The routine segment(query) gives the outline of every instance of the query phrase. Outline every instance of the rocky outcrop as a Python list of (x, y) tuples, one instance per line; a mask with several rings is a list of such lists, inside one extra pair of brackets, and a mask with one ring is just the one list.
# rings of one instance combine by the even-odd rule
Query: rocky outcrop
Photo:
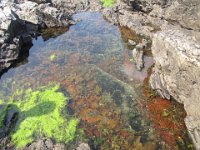
[(196, 39), (191, 32), (184, 29), (171, 29), (169, 30), (165, 30), (154, 34), (153, 39), (152, 51), (155, 62), (155, 67), (153, 68), (153, 72), (151, 76), (150, 83), (152, 88), (158, 91), (159, 94), (163, 97), (169, 99), (172, 97), (179, 102), (184, 104), (184, 107), (187, 113), (187, 116), (185, 120), (186, 125), (191, 136), (197, 149), (200, 149), (200, 102), (199, 104), (200, 98), (199, 96), (200, 90), (200, 41), (196, 40)]
[[(21, 48), (23, 41), (23, 40), (27, 42), (31, 42), (31, 41), (28, 35), (24, 33), (26, 29), (26, 26), (18, 17), (10, 8), (10, 6), (1, 6), (0, 9), (0, 51), (0, 70), (10, 66), (11, 62), (17, 58), (19, 54), (19, 49)], [(21, 32), (21, 36), (17, 35)]]
[(171, 22), (172, 23), (180, 24), (181, 26), (186, 28), (189, 29), (198, 30), (199, 32), (200, 24), (200, 18), (199, 11), (200, 5), (199, 0), (128, 0), (129, 5), (132, 7), (132, 10), (137, 11), (141, 11), (148, 14), (149, 16), (153, 17), (157, 17)]
[(102, 11), (105, 17), (110, 21), (116, 24), (120, 24), (122, 26), (126, 26), (135, 31), (139, 34), (144, 34), (144, 35), (152, 37), (155, 32), (160, 30), (164, 30), (170, 28), (170, 25), (179, 26), (182, 28), (188, 29), (196, 31), (199, 31), (200, 27), (200, 14), (199, 10), (200, 6), (199, 0), (118, 0), (116, 6), (112, 8), (103, 9)]
[(4, 69), (9, 67), (12, 63), (14, 61), (18, 58), (22, 49), (22, 45), (27, 44), (31, 44), (33, 39), (36, 35), (38, 30), (42, 28), (50, 27), (67, 26), (70, 24), (70, 16), (63, 10), (59, 10), (50, 3), (44, 3), (44, 1), (35, 1), (37, 2), (28, 1), (15, 3), (14, 1), (10, 0), (4, 0), (0, 2), (0, 73)]
[[(200, 65), (200, 14), (200, 4), (199, 0), (122, 0), (118, 0), (118, 5), (114, 8), (105, 9), (103, 12), (108, 19), (113, 22), (122, 26), (126, 26), (140, 34), (148, 36), (153, 39), (152, 51), (155, 62), (155, 66), (152, 73), (150, 83), (152, 88), (156, 90), (161, 96), (168, 99), (172, 98), (183, 104), (187, 113), (187, 116), (185, 120), (186, 125), (197, 149), (200, 149), (200, 111), (199, 113), (200, 106), (199, 102), (200, 84)], [(140, 52), (135, 50), (133, 52), (136, 64), (138, 65), (138, 69), (140, 69), (142, 65), (142, 58)]]
[(33, 39), (37, 34), (38, 30), (49, 27), (61, 27), (68, 26), (75, 23), (71, 17), (76, 12), (89, 10), (98, 11), (102, 9), (101, 2), (98, 0), (81, 0), (83, 1), (77, 0), (1, 0), (0, 3), (0, 73), (5, 69), (11, 66), (12, 63), (19, 58), (20, 52), (22, 52), (22, 46), (25, 44), (31, 44)]
[[(118, 0), (118, 3), (116, 7), (102, 10), (104, 15), (111, 21), (122, 26), (126, 26), (140, 34), (148, 36), (153, 39), (152, 51), (155, 62), (155, 66), (152, 73), (150, 83), (152, 88), (156, 90), (161, 96), (168, 99), (172, 98), (183, 104), (187, 113), (187, 116), (185, 120), (186, 125), (197, 149), (200, 149), (200, 113), (199, 111), (200, 107), (199, 100), (200, 87), (199, 89), (200, 75), (200, 28), (200, 10), (199, 12), (200, 4), (199, 0), (126, 0)], [(134, 50), (133, 53), (135, 57), (140, 60), (135, 60), (139, 70), (142, 65), (142, 58), (138, 51)]]

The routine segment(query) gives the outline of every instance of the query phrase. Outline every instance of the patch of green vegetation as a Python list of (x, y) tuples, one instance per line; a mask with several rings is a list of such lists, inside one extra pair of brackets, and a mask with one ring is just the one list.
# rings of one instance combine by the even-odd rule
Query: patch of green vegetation
[(162, 112), (162, 117), (168, 117), (170, 115), (170, 111), (169, 113), (166, 109)]
[(52, 61), (55, 60), (56, 56), (55, 54), (51, 54), (50, 57), (51, 62)]
[(8, 105), (4, 105), (3, 106), (2, 101), (0, 101), (0, 128), (4, 127), (3, 126), (5, 117), (7, 113)]
[(104, 7), (112, 7), (116, 2), (116, 0), (101, 0), (101, 2), (102, 2)]
[[(58, 85), (54, 85), (56, 86), (42, 87), (35, 91), (33, 91), (30, 89), (22, 92), (22, 90), (18, 91), (10, 97), (16, 99), (10, 99), (9, 104), (10, 104), (15, 105), (19, 112), (18, 116), (18, 120), (11, 134), (11, 141), (15, 144), (16, 148), (22, 148), (33, 141), (38, 138), (43, 138), (43, 137), (52, 139), (58, 142), (64, 143), (66, 144), (71, 141), (75, 138), (77, 133), (76, 130), (79, 120), (75, 118), (69, 117), (65, 111), (66, 106), (68, 102), (68, 98), (62, 93), (58, 91), (59, 87)], [(5, 115), (7, 114), (6, 107), (0, 111), (0, 124), (5, 119)], [(23, 94), (23, 96), (19, 95)]]

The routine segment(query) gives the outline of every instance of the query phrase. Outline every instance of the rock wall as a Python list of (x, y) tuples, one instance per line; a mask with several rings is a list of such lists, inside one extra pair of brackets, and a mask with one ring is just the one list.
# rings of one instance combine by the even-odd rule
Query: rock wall
[(197, 149), (200, 150), (200, 95), (199, 97), (200, 89), (200, 18), (200, 0), (118, 0), (118, 4), (117, 7), (110, 9), (106, 9), (103, 11), (106, 17), (111, 21), (130, 28), (140, 34), (143, 34), (152, 38), (152, 51), (155, 62), (155, 67), (153, 68), (153, 72), (151, 76), (150, 83), (151, 87), (157, 91), (161, 96), (168, 99), (172, 98), (183, 104), (187, 113), (187, 116), (185, 120), (186, 125)]
[[(34, 3), (34, 0), (30, 1), (21, 2), (20, 0), (16, 1), (12, 0), (2, 0), (0, 3), (0, 73), (4, 69), (9, 67), (13, 62), (18, 59), (19, 55), (22, 50), (22, 45), (27, 44), (31, 44), (33, 39), (36, 35), (38, 30), (42, 28), (50, 27), (54, 27), (67, 26), (70, 24), (70, 13), (64, 10), (60, 9), (59, 10), (55, 7), (53, 3), (49, 3), (45, 1), (41, 1), (37, 0)], [(70, 11), (74, 11), (73, 9)]]
[(183, 29), (169, 29), (171, 30), (166, 30), (158, 32), (159, 33), (154, 34), (152, 44), (152, 51), (155, 62), (155, 67), (153, 68), (153, 72), (151, 76), (150, 83), (152, 88), (156, 90), (162, 97), (170, 99), (172, 97), (179, 102), (184, 104), (184, 107), (187, 113), (187, 116), (185, 120), (186, 125), (191, 136), (197, 149), (200, 149), (200, 95), (199, 97), (200, 89), (200, 42), (196, 40), (194, 36), (190, 32)]
[(91, 10), (98, 11), (102, 9), (101, 2), (98, 0), (56, 0), (1, 0), (0, 3), (0, 73), (5, 69), (11, 66), (12, 63), (19, 58), (20, 53), (22, 50), (22, 45), (27, 44), (32, 44), (32, 38), (36, 37), (39, 29), (45, 28), (58, 27), (65, 27), (75, 23), (71, 17), (74, 13), (81, 11)]

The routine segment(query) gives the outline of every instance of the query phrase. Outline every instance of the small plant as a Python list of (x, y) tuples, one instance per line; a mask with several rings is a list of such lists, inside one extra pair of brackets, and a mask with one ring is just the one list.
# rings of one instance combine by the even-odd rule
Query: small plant
[(170, 115), (170, 111), (169, 113), (165, 108), (162, 113), (162, 117), (168, 117)]
[(112, 7), (116, 2), (116, 0), (101, 0), (101, 2), (102, 2), (104, 7)]
[(51, 54), (50, 57), (51, 62), (52, 61), (55, 60), (56, 56), (55, 54)]

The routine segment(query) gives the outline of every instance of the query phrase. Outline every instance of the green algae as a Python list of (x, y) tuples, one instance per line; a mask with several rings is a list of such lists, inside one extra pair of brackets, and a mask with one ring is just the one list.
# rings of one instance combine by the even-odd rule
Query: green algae
[[(37, 90), (33, 91), (29, 89), (25, 91), (19, 90), (10, 97), (16, 99), (10, 99), (9, 103), (15, 105), (19, 111), (18, 120), (11, 134), (11, 141), (15, 144), (16, 148), (22, 148), (31, 143), (36, 139), (41, 138), (49, 138), (59, 143), (64, 143), (66, 144), (71, 141), (76, 137), (76, 130), (79, 120), (75, 118), (70, 117), (64, 112), (68, 101), (68, 99), (63, 93), (58, 91), (60, 86), (56, 85), (54, 86), (42, 87)], [(0, 113), (1, 114), (0, 123), (2, 123), (5, 117), (6, 112), (6, 108), (2, 110), (4, 114)], [(24, 95), (20, 97), (21, 93)], [(19, 98), (16, 97), (19, 96)]]
[(7, 113), (7, 111), (8, 105), (1, 105), (3, 103), (1, 100), (0, 103), (0, 128), (2, 128), (4, 124), (4, 120)]
[(102, 2), (104, 7), (112, 7), (116, 2), (116, 0), (101, 0), (101, 2)]
[(55, 54), (51, 54), (50, 57), (51, 62), (52, 61), (55, 60), (56, 56)]

